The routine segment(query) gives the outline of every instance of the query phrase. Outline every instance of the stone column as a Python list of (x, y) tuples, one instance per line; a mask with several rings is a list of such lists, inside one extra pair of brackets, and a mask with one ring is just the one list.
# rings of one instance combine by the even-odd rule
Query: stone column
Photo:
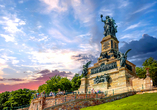
[(150, 77), (149, 69), (151, 68), (146, 68), (147, 73), (146, 74), (147, 77)]

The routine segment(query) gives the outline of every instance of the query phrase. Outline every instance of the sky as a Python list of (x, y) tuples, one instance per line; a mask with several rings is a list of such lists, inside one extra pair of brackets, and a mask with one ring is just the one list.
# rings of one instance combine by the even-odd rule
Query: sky
[(26, 88), (34, 90), (39, 88), (37, 86), (44, 84), (51, 77), (58, 75), (71, 79), (75, 73), (81, 73), (82, 65), (91, 59), (92, 63), (90, 66), (97, 62), (97, 58), (100, 56), (101, 48), (100, 42), (104, 36), (103, 34), (104, 30), (104, 24), (101, 20), (100, 15), (103, 14), (103, 20), (107, 15), (113, 18), (118, 26), (116, 36), (119, 41), (119, 51), (124, 52), (128, 49), (133, 49), (128, 54), (128, 60), (136, 65), (136, 66), (141, 67), (143, 62), (150, 57), (152, 57), (157, 60), (157, 0), (0, 0), (0, 92), (11, 91), (22, 88)]

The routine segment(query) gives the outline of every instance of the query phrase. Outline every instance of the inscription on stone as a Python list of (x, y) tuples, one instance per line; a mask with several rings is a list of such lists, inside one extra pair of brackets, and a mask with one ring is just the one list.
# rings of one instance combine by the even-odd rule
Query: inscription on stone
[(103, 63), (104, 64), (100, 64), (102, 65), (96, 68), (91, 69), (91, 74), (100, 73), (98, 72), (106, 71), (112, 69), (117, 68), (117, 64), (118, 63), (114, 62), (106, 65)]
[(108, 49), (109, 47), (109, 42), (105, 42), (103, 46), (105, 48), (103, 49)]

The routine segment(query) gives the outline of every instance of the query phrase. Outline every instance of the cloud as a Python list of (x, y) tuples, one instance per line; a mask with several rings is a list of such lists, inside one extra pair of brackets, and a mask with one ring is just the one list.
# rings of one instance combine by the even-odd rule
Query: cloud
[(130, 3), (129, 0), (118, 0), (119, 4), (119, 7), (117, 8), (123, 8), (127, 7)]
[(25, 1), (22, 0), (20, 0), (19, 3), (21, 4)]
[(132, 25), (126, 28), (124, 31), (131, 29), (133, 29), (137, 27), (141, 26), (141, 22), (138, 23), (133, 25)]
[(4, 8), (6, 6), (4, 5), (0, 5), (1, 8)]
[(7, 78), (9, 79), (5, 78), (1, 78), (3, 79), (0, 79), (0, 81), (7, 81), (5, 80), (12, 81), (25, 81), (26, 79), (13, 78)]
[(114, 14), (114, 12), (112, 8), (110, 9), (109, 9), (105, 7), (101, 8), (101, 10), (99, 11), (99, 15), (104, 14), (102, 15), (109, 16), (113, 16)]
[(15, 40), (14, 36), (11, 35), (11, 36), (3, 34), (0, 34), (1, 37), (5, 38), (5, 41), (7, 42), (11, 41), (9, 42), (15, 42)]
[[(50, 69), (48, 70), (57, 69), (68, 69), (70, 70), (77, 69), (77, 66), (78, 68), (80, 64), (78, 61), (77, 65), (73, 65), (76, 63), (72, 58), (71, 60), (71, 56), (75, 55), (79, 52), (75, 51), (74, 51), (66, 49), (61, 49), (63, 50), (57, 49), (55, 50), (47, 49), (46, 50), (41, 52), (35, 51), (34, 51), (27, 53), (31, 55), (30, 60), (36, 63), (41, 64), (39, 65), (35, 65), (33, 66), (40, 67), (43, 69)], [(30, 64), (29, 66), (31, 66)]]
[(13, 15), (11, 15), (2, 17), (1, 21), (0, 19), (0, 24), (3, 25), (3, 29), (7, 32), (11, 33), (22, 32), (18, 27), (20, 25), (25, 25), (25, 22), (20, 20), (21, 19), (17, 18), (15, 14)]
[(20, 62), (18, 61), (20, 60), (12, 60), (12, 64), (14, 65)]
[(145, 60), (150, 57), (152, 57), (156, 59), (157, 59), (157, 57), (155, 53), (157, 53), (157, 38), (155, 38), (151, 36), (150, 36), (147, 34), (143, 34), (143, 36), (140, 40), (136, 41), (132, 41), (128, 43), (124, 42), (126, 43), (120, 48), (120, 51), (124, 53), (125, 52), (129, 49), (133, 49), (128, 53), (128, 56), (130, 61), (132, 60), (134, 64), (139, 64), (136, 66), (141, 66), (144, 60)]
[(150, 22), (143, 22), (141, 21), (135, 24), (131, 25), (124, 30), (125, 31), (139, 27), (144, 27), (150, 24), (148, 23)]
[(156, 10), (152, 9), (147, 11), (146, 10), (145, 14), (148, 13), (154, 12)]
[(93, 3), (89, 0), (81, 1), (83, 0), (72, 0), (71, 3), (72, 6), (74, 11), (74, 15), (75, 19), (81, 20), (79, 21), (82, 23), (89, 23), (89, 21), (91, 25), (92, 22), (90, 21), (93, 21), (95, 14), (93, 13), (94, 9), (95, 8)]
[(20, 25), (24, 25), (27, 24), (23, 21), (20, 21), (19, 24)]
[(42, 41), (47, 42), (49, 39), (50, 38), (46, 35), (42, 34), (38, 34), (38, 37), (32, 36), (29, 37), (29, 40), (34, 41), (41, 42)]
[(88, 53), (92, 52), (92, 55), (94, 55), (100, 51), (100, 49), (98, 45), (96, 44), (90, 45), (92, 44), (85, 43), (81, 43), (79, 46), (80, 49), (79, 50), (83, 52)]
[(97, 58), (99, 57), (89, 54), (90, 55), (86, 54), (80, 54), (72, 56), (73, 59), (77, 61), (82, 61), (80, 62), (85, 63), (89, 61), (92, 61), (92, 65), (93, 64), (97, 62)]
[(157, 2), (152, 2), (154, 3), (149, 3), (144, 6), (141, 8), (133, 12), (132, 14), (135, 14), (143, 11), (155, 5)]
[(56, 39), (58, 39), (62, 40), (66, 42), (72, 42), (74, 41), (69, 39), (61, 33), (62, 32), (54, 28), (52, 28), (49, 30), (49, 34), (52, 35), (50, 36)]
[(1, 32), (0, 37), (6, 38), (5, 39), (5, 41), (8, 42), (16, 42), (16, 39), (14, 38), (18, 38), (15, 36), (18, 36), (18, 33), (22, 34), (20, 33), (24, 34), (24, 32), (22, 30), (22, 25), (25, 25), (26, 24), (25, 21), (22, 20), (17, 17), (16, 13), (14, 14), (11, 13), (13, 12), (2, 11), (2, 17), (1, 15), (0, 20), (1, 30), (4, 32)]
[(6, 64), (6, 60), (5, 60), (1, 58), (0, 59), (0, 78), (3, 78), (3, 75), (5, 75), (3, 71), (3, 69), (10, 67)]
[(130, 41), (135, 40), (139, 40), (139, 39), (141, 36), (145, 31), (145, 30), (136, 31), (138, 30), (134, 31), (133, 32), (129, 34), (125, 34), (124, 32), (124, 34), (122, 33), (119, 37), (119, 39), (125, 39), (125, 41), (127, 41), (132, 40)]
[(62, 1), (58, 0), (41, 0), (39, 1), (43, 4), (44, 3), (45, 4), (44, 8), (45, 6), (45, 11), (46, 13), (50, 13), (51, 11), (62, 12), (66, 11), (68, 8), (68, 1), (66, 0)]
[(49, 73), (51, 71), (47, 69), (44, 70), (43, 70), (38, 73), (46, 74), (44, 73)]
[(1, 55), (1, 59), (2, 58), (7, 61), (11, 60), (12, 61), (16, 59), (16, 57), (9, 56), (5, 55)]
[(70, 79), (72, 79), (72, 78), (74, 74), (75, 73), (62, 71), (55, 70), (51, 71), (46, 69), (47, 70), (43, 70), (37, 74), (41, 74), (42, 75), (34, 80), (45, 80), (43, 81), (50, 79), (48, 78), (52, 77), (56, 75), (60, 75), (62, 77), (66, 77)]

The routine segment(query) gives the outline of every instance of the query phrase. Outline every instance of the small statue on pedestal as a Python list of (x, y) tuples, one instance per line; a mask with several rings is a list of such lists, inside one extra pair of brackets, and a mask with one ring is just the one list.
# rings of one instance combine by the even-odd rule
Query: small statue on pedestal
[(88, 67), (91, 62), (90, 60), (89, 62), (88, 62), (84, 65), (83, 66), (83, 71), (82, 72), (84, 78), (87, 74), (88, 72)]
[(127, 58), (127, 53), (132, 49), (128, 49), (125, 53), (125, 54), (120, 52), (120, 57), (119, 60), (120, 58), (120, 63), (121, 67), (125, 67)]

